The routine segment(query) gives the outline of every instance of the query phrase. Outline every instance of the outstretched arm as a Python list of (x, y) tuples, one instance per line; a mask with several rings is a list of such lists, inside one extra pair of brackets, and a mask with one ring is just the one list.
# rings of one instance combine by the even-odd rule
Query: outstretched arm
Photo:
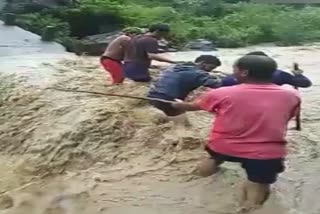
[(175, 62), (171, 60), (166, 57), (162, 56), (159, 52), (159, 45), (157, 41), (155, 40), (147, 40), (149, 41), (145, 41), (145, 43), (143, 45), (145, 50), (147, 54), (149, 59), (154, 60), (161, 62), (173, 63)]
[(295, 87), (299, 87), (304, 88), (310, 87), (312, 84), (312, 83), (309, 78), (308, 78), (305, 76), (301, 74), (297, 74), (293, 76), (292, 77), (290, 81), (291, 85)]
[(169, 59), (168, 58), (161, 55), (157, 53), (148, 53), (149, 60), (150, 59), (155, 60), (160, 62), (175, 63), (175, 62)]
[(221, 87), (221, 79), (217, 77), (211, 76), (209, 74), (202, 72), (204, 73), (199, 73), (199, 75), (197, 79), (198, 82), (199, 80), (199, 85), (204, 86), (202, 87), (216, 88)]
[(194, 101), (192, 102), (184, 102), (180, 100), (176, 100), (176, 102), (172, 103), (172, 106), (180, 110), (187, 111), (196, 111), (203, 110), (205, 111), (214, 113), (217, 109), (222, 100), (222, 98), (221, 94), (218, 89), (214, 89), (205, 93)]
[(233, 75), (229, 75), (227, 76), (223, 78), (222, 77), (221, 83), (221, 87), (230, 86), (236, 85), (240, 83), (238, 81)]
[(198, 111), (202, 109), (194, 102), (187, 102), (181, 101), (177, 101), (173, 103), (172, 102), (172, 106), (177, 109), (183, 111)]
[(297, 87), (306, 88), (311, 86), (312, 84), (312, 83), (309, 78), (308, 78), (301, 73), (296, 72), (293, 76), (292, 74), (282, 71), (280, 71), (279, 76), (278, 78), (282, 80), (280, 81), (284, 84), (287, 84), (293, 86), (293, 87)]

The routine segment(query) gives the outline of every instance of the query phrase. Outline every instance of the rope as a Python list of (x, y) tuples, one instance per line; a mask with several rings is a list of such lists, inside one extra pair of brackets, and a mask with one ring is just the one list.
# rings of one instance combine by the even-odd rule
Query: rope
[(143, 97), (133, 96), (129, 95), (125, 95), (109, 93), (97, 92), (91, 91), (79, 90), (65, 89), (52, 87), (48, 87), (47, 90), (53, 90), (67, 92), (84, 93), (96, 95), (105, 96), (119, 97), (133, 99), (143, 100), (150, 101), (157, 101), (165, 103), (169, 103), (170, 104), (174, 102), (175, 101), (170, 101), (162, 99), (155, 98)]

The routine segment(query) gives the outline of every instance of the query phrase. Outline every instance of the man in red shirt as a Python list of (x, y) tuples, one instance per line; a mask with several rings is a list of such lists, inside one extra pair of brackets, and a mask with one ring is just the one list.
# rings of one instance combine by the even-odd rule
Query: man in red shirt
[(247, 178), (242, 190), (241, 201), (244, 209), (251, 209), (261, 205), (267, 200), (270, 193), (270, 185), (275, 182), (279, 173), (283, 172), (284, 168), (284, 158), (286, 154), (286, 141), (285, 137), (288, 123), (294, 117), (298, 110), (300, 105), (300, 100), (299, 96), (295, 90), (285, 89), (272, 83), (272, 76), (277, 67), (276, 62), (272, 59), (266, 56), (259, 56), (249, 55), (241, 58), (234, 64), (234, 76), (243, 84), (211, 90), (195, 101), (191, 103), (179, 102), (172, 104), (177, 109), (190, 111), (203, 110), (216, 114), (216, 118), (213, 125), (206, 150), (209, 154), (210, 158), (204, 160), (198, 168), (199, 175), (208, 176), (213, 174), (223, 162), (227, 161), (232, 162), (239, 162), (246, 172)]

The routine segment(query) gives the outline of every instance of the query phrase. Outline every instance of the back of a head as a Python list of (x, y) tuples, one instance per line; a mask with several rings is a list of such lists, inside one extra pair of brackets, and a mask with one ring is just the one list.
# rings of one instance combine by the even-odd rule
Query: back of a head
[(149, 32), (157, 32), (155, 31), (167, 33), (170, 32), (170, 26), (166, 24), (154, 24), (149, 27)]
[(259, 51), (253, 51), (255, 52), (251, 52), (245, 55), (250, 55), (263, 56), (268, 56), (265, 52)]
[(267, 56), (250, 55), (246, 55), (246, 56), (240, 58), (235, 64), (235, 66), (240, 70), (249, 72), (248, 73), (248, 79), (254, 81), (267, 82), (271, 82), (274, 71), (277, 69), (277, 63), (271, 58)]
[(221, 66), (221, 62), (216, 56), (210, 55), (203, 55), (199, 56), (197, 59), (196, 57), (195, 63), (199, 63), (203, 62), (202, 63), (214, 65), (218, 67), (219, 66)]

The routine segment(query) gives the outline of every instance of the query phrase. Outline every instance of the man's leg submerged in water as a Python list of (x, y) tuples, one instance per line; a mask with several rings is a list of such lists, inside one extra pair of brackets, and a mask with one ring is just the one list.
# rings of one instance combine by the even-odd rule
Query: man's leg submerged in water
[(189, 126), (191, 125), (186, 114), (185, 115), (185, 111), (183, 111), (173, 108), (170, 103), (167, 103), (159, 101), (150, 101), (150, 104), (156, 108), (162, 111), (164, 114), (161, 115), (161, 120), (164, 121), (168, 122), (169, 121), (173, 121), (175, 124), (185, 126)]
[[(240, 212), (247, 212), (251, 210), (256, 209), (262, 206), (269, 198), (271, 192), (270, 187), (276, 180), (279, 173), (280, 173), (284, 170), (283, 159), (267, 160), (259, 160), (241, 159), (230, 157), (229, 158), (233, 158), (235, 162), (242, 162), (242, 166), (246, 171), (248, 179), (243, 184), (241, 188), (240, 201)], [(203, 159), (198, 167), (195, 172), (198, 176), (207, 177), (212, 175), (218, 171), (220, 165), (223, 164), (224, 160), (230, 160), (225, 158), (229, 156), (226, 156), (217, 154), (212, 151), (207, 147), (206, 149), (210, 157)]]
[(208, 177), (216, 173), (219, 169), (220, 165), (224, 163), (224, 160), (220, 158), (214, 158), (214, 156), (208, 147), (206, 150), (208, 152), (208, 156), (202, 159), (197, 167), (194, 172), (194, 174), (195, 174), (202, 177)]
[(246, 212), (261, 207), (268, 199), (270, 195), (270, 184), (263, 184), (251, 182), (252, 181), (246, 180), (248, 181), (245, 181), (241, 188), (240, 203), (241, 208), (240, 209), (241, 212)]
[(121, 63), (110, 59), (101, 59), (101, 63), (104, 68), (110, 75), (112, 80), (112, 84), (119, 84), (123, 83), (124, 79), (123, 73), (122, 71), (122, 67)]
[(261, 207), (269, 198), (271, 191), (271, 187), (270, 189), (271, 184), (275, 183), (277, 179), (279, 173), (283, 172), (284, 168), (283, 159), (275, 159), (273, 160), (247, 160), (246, 162), (242, 163), (242, 167), (246, 170), (248, 180), (244, 182), (241, 192), (241, 197), (240, 201), (242, 209), (244, 212)]
[(186, 114), (184, 112), (180, 114), (175, 116), (167, 116), (168, 120), (172, 121), (177, 125), (181, 125), (187, 127), (191, 126), (191, 124)]

